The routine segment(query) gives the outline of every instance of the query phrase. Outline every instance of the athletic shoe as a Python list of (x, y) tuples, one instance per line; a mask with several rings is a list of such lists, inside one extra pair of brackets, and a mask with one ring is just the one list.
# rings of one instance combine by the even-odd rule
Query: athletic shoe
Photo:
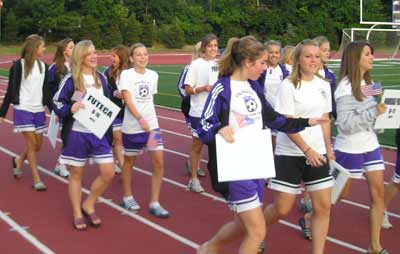
[(201, 177), (205, 177), (206, 175), (206, 171), (204, 169), (200, 168), (198, 168), (197, 173), (198, 176)]
[(197, 179), (190, 179), (190, 180), (187, 187), (188, 189), (189, 190), (193, 192), (198, 193), (204, 192), (204, 190), (201, 185), (199, 180)]
[(131, 198), (126, 201), (122, 200), (120, 204), (120, 206), (129, 211), (131, 211), (135, 212), (139, 210), (140, 210), (141, 207), (140, 206), (133, 197)]
[(69, 172), (66, 167), (66, 165), (57, 163), (56, 168), (55, 166), (54, 173), (55, 173), (60, 176), (63, 177), (68, 178), (70, 174), (69, 173)]
[(114, 164), (114, 172), (117, 174), (121, 174), (122, 172), (121, 168), (116, 164)]
[(169, 212), (160, 205), (155, 206), (149, 207), (149, 213), (159, 218), (168, 218), (169, 216)]
[(307, 213), (312, 212), (312, 204), (311, 199), (305, 200), (303, 197), (300, 202), (299, 210), (304, 213)]
[(385, 211), (382, 219), (381, 227), (384, 229), (389, 229), (393, 227), (389, 220), (389, 215), (388, 217), (387, 211)]

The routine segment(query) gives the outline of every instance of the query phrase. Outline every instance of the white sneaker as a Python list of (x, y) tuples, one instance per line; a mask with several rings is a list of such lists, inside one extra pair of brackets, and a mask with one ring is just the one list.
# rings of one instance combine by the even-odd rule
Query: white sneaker
[(117, 174), (121, 174), (122, 172), (121, 168), (116, 164), (114, 164), (114, 172)]
[(201, 185), (199, 180), (197, 179), (190, 179), (190, 180), (187, 187), (188, 189), (189, 190), (193, 192), (198, 193), (204, 192), (204, 190)]
[(56, 168), (55, 166), (54, 172), (58, 175), (62, 177), (68, 178), (70, 174), (69, 173), (69, 172), (66, 167), (66, 165), (57, 163)]
[(393, 227), (389, 220), (389, 215), (388, 217), (387, 211), (385, 211), (382, 219), (381, 228), (385, 229), (389, 229)]

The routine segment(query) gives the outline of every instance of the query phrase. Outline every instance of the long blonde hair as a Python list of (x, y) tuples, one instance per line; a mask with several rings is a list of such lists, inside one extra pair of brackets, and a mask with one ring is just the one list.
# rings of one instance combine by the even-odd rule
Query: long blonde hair
[[(94, 45), (91, 40), (82, 40), (76, 44), (73, 50), (71, 58), (71, 71), (75, 89), (80, 91), (82, 92), (86, 91), (84, 81), (83, 74), (81, 69), (84, 58), (88, 55), (89, 47)], [(92, 74), (94, 78), (95, 82), (95, 86), (98, 90), (101, 86), (101, 82), (98, 76), (95, 67), (92, 71)]]
[(31, 72), (34, 65), (34, 62), (37, 61), (39, 68), (41, 74), (42, 72), (42, 66), (39, 59), (37, 57), (37, 51), (40, 45), (44, 43), (44, 39), (40, 36), (36, 34), (32, 34), (27, 37), (24, 42), (21, 52), (21, 56), (24, 60), (24, 78), (26, 79)]
[(361, 90), (361, 80), (364, 79), (367, 85), (370, 85), (372, 82), (370, 74), (370, 71), (366, 71), (363, 77), (361, 77), (360, 62), (362, 52), (365, 46), (367, 46), (370, 48), (372, 55), (374, 52), (374, 50), (370, 44), (366, 41), (353, 41), (347, 45), (343, 53), (341, 61), (340, 76), (340, 80), (347, 76), (352, 88), (353, 95), (358, 101), (362, 101), (364, 97)]
[[(301, 41), (296, 47), (293, 54), (293, 67), (292, 72), (289, 77), (289, 78), (292, 82), (293, 83), (295, 88), (300, 87), (302, 78), (300, 62), (300, 58), (303, 53), (304, 47), (307, 46), (312, 46), (319, 47), (317, 43), (316, 42), (309, 39), (304, 39), (306, 40)], [(315, 73), (315, 75), (321, 78), (323, 78), (317, 73)]]

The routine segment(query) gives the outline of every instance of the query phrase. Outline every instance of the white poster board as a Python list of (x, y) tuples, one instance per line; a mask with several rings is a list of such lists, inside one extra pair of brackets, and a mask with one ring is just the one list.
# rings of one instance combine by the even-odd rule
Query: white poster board
[(334, 178), (335, 183), (332, 189), (331, 196), (331, 203), (334, 204), (337, 202), (347, 182), (350, 177), (350, 173), (339, 164), (335, 161), (331, 161), (329, 162), (331, 169), (331, 173)]
[(116, 105), (104, 95), (90, 89), (88, 89), (84, 97), (81, 102), (85, 105), (85, 109), (79, 109), (73, 116), (74, 118), (87, 128), (100, 139), (102, 138), (107, 130), (111, 125), (120, 110), (120, 108)]
[(376, 120), (374, 128), (377, 129), (396, 129), (400, 127), (400, 90), (395, 90), (385, 89), (382, 97), (382, 101), (386, 104), (387, 108), (386, 112), (382, 114), (379, 115)]
[(50, 116), (49, 125), (47, 132), (47, 135), (50, 143), (54, 150), (56, 148), (57, 134), (58, 136), (59, 126), (59, 122), (57, 117), (54, 111), (52, 111)]
[(275, 169), (271, 138), (271, 131), (268, 129), (260, 130), (252, 128), (242, 128), (234, 134), (234, 143), (227, 143), (221, 135), (217, 134), (216, 139), (217, 164), (218, 172), (218, 180), (222, 182), (239, 180), (272, 178), (275, 177)]

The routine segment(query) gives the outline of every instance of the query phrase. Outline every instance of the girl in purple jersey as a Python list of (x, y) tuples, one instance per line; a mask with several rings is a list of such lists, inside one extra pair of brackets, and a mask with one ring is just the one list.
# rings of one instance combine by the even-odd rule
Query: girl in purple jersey
[[(96, 215), (95, 206), (97, 199), (107, 188), (114, 176), (113, 163), (113, 159), (109, 137), (111, 133), (107, 133), (101, 138), (97, 137), (87, 128), (78, 121), (74, 121), (73, 114), (84, 108), (81, 98), (84, 93), (89, 91), (109, 97), (109, 92), (105, 77), (96, 71), (97, 63), (97, 55), (93, 43), (89, 40), (83, 40), (76, 45), (73, 51), (71, 59), (71, 73), (66, 76), (62, 82), (58, 91), (53, 99), (55, 113), (64, 120), (61, 134), (63, 145), (60, 162), (67, 165), (70, 171), (69, 182), (69, 195), (73, 212), (73, 227), (77, 230), (86, 230), (87, 224), (82, 215), (87, 217), (89, 224), (94, 227), (99, 227), (103, 221)], [(100, 173), (94, 180), (91, 185), (91, 189), (90, 193), (82, 203), (82, 180), (86, 163), (91, 158), (98, 166)]]
[(120, 75), (123, 70), (128, 69), (129, 65), (129, 57), (128, 48), (122, 45), (112, 48), (111, 58), (112, 62), (110, 66), (104, 70), (104, 75), (106, 76), (108, 85), (111, 95), (111, 99), (115, 104), (121, 108), (121, 109), (114, 121), (112, 126), (113, 132), (113, 153), (115, 160), (115, 173), (120, 174), (122, 166), (124, 162), (123, 150), (122, 141), (122, 134), (121, 130), (124, 113), (124, 106), (121, 93), (118, 89), (120, 79)]
[(44, 55), (45, 45), (43, 38), (35, 34), (27, 37), (22, 48), (21, 58), (13, 63), (9, 73), (9, 82), (4, 100), (0, 108), (0, 123), (3, 122), (11, 102), (14, 107), (14, 132), (21, 132), (26, 143), (26, 150), (18, 157), (13, 157), (12, 162), (13, 174), (15, 178), (20, 178), (22, 174), (22, 167), (25, 159), (28, 159), (33, 178), (33, 188), (38, 191), (45, 191), (47, 188), (40, 178), (37, 163), (37, 154), (41, 148), (43, 134), (46, 130), (45, 113), (44, 108), (45, 104), (50, 110), (51, 99), (48, 84), (48, 80), (47, 65), (38, 59)]
[[(58, 90), (61, 81), (65, 76), (66, 74), (70, 72), (70, 59), (72, 55), (72, 51), (74, 47), (74, 43), (71, 38), (67, 38), (58, 42), (56, 52), (54, 56), (53, 63), (49, 68), (49, 85), (51, 93), (52, 98)], [(63, 177), (69, 177), (69, 172), (64, 164), (59, 163), (60, 157), (54, 169), (55, 173)], [(62, 124), (62, 118), (59, 122)]]
[[(315, 125), (321, 122), (320, 118), (311, 119), (297, 118), (288, 119), (274, 111), (266, 101), (263, 92), (257, 80), (266, 68), (266, 62), (267, 54), (263, 45), (250, 35), (241, 39), (235, 38), (230, 39), (226, 49), (219, 63), (220, 73), (220, 79), (216, 82), (207, 99), (200, 121), (198, 132), (201, 141), (209, 146), (209, 162), (208, 166), (210, 171), (217, 171), (215, 143), (215, 134), (220, 134), (227, 142), (234, 143), (234, 133), (242, 128), (249, 128), (262, 129), (267, 127), (286, 132), (297, 132), (308, 126)], [(266, 232), (265, 222), (262, 210), (262, 206), (265, 183), (263, 179), (229, 181), (229, 193), (224, 193), (229, 205), (234, 214), (234, 219), (220, 228), (217, 234), (198, 248), (197, 254), (217, 254), (221, 247), (237, 239), (241, 239), (239, 254), (256, 254)], [(241, 124), (240, 119), (247, 118), (246, 124)], [(239, 113), (242, 117), (236, 118)]]

